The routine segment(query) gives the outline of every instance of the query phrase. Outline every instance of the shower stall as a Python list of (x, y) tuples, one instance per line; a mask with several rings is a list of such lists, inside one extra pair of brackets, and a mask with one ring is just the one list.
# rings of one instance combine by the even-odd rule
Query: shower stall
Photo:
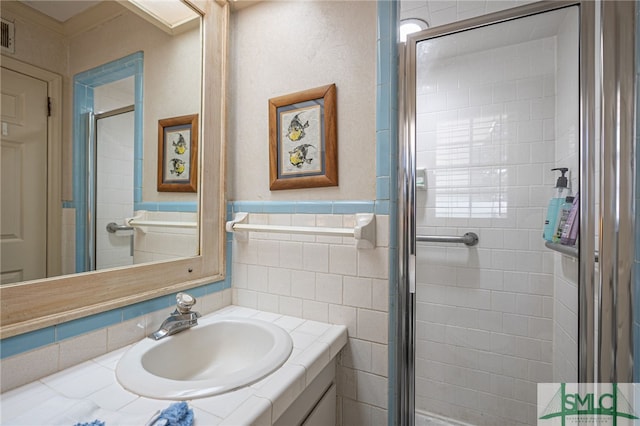
[[(632, 382), (632, 288), (634, 185), (634, 62), (635, 2), (584, 2), (540, 2), (424, 30), (410, 35), (401, 52), (401, 91), (404, 95), (400, 117), (401, 160), (400, 169), (399, 255), (396, 330), (397, 424), (531, 425), (537, 423), (537, 383)], [(569, 203), (575, 199), (580, 236), (574, 245), (556, 238), (546, 242), (542, 235), (549, 201), (554, 197), (558, 168), (567, 168)]]

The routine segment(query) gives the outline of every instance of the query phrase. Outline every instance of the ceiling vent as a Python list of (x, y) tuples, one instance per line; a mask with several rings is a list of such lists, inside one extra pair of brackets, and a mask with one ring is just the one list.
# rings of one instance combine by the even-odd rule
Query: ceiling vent
[(4, 19), (1, 19), (1, 25), (0, 27), (1, 31), (0, 35), (1, 47), (3, 52), (15, 53), (14, 38), (15, 30), (14, 23), (8, 21)]

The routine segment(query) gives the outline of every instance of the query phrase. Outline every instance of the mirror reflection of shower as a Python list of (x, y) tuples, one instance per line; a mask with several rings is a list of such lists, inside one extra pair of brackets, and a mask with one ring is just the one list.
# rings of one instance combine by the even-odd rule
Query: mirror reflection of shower
[(133, 230), (107, 231), (107, 224), (114, 222), (122, 224), (124, 219), (134, 217), (134, 77), (129, 77), (97, 88), (94, 93), (95, 108), (93, 145), (90, 149), (93, 166), (89, 168), (93, 184), (89, 186), (89, 197), (93, 218), (89, 241), (89, 251), (93, 253), (91, 267), (96, 270), (133, 264)]

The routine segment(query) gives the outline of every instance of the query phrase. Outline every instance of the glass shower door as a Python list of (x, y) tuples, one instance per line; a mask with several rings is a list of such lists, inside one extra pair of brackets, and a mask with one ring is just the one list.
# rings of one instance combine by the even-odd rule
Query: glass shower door
[[(415, 196), (417, 245), (416, 252), (415, 332), (415, 398), (416, 424), (428, 424), (427, 419), (442, 417), (449, 423), (464, 422), (480, 425), (536, 424), (536, 383), (578, 381), (578, 259), (550, 250), (542, 237), (547, 210), (559, 173), (551, 169), (566, 167), (570, 195), (575, 196), (579, 186), (580, 105), (579, 100), (579, 9), (574, 6), (490, 25), (437, 34), (415, 43), (415, 160), (417, 181)], [(478, 235), (479, 243), (472, 245), (438, 241), (441, 236), (462, 236), (470, 231)]]
[(106, 229), (108, 224), (114, 222), (121, 224), (123, 220), (134, 216), (134, 116), (133, 107), (127, 107), (97, 115), (95, 129), (95, 163), (95, 218), (94, 222), (95, 248), (95, 270), (131, 265), (133, 264), (133, 232), (110, 232)]

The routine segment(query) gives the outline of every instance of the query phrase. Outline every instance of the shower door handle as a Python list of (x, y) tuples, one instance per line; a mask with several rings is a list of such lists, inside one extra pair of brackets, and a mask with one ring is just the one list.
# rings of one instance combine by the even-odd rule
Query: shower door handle
[(416, 293), (416, 257), (415, 253), (409, 255), (409, 291), (412, 295)]

